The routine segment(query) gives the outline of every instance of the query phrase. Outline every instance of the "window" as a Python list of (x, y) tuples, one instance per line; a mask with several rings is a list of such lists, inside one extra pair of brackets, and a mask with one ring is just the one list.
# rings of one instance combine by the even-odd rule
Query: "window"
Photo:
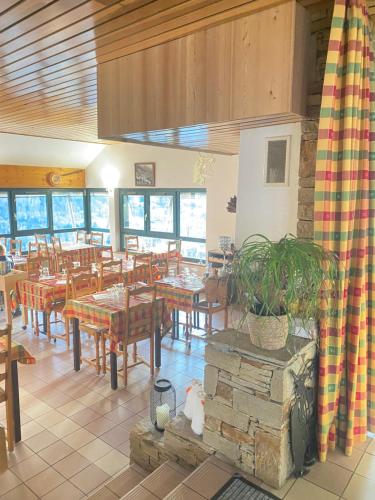
[(16, 224), (17, 231), (27, 231), (44, 229), (48, 229), (49, 226), (47, 204), (47, 195), (39, 193), (31, 194), (33, 193), (27, 193), (23, 194), (15, 194)]
[(109, 195), (107, 191), (90, 189), (88, 190), (89, 196), (89, 231), (99, 231), (107, 234), (104, 235), (104, 245), (110, 245), (111, 241), (109, 231), (110, 227), (109, 222)]
[(265, 183), (271, 185), (287, 185), (289, 180), (288, 178), (289, 164), (289, 150), (290, 136), (285, 137), (279, 137), (266, 139), (266, 156), (265, 179)]
[(206, 193), (205, 189), (179, 190), (168, 189), (164, 190), (149, 189), (145, 190), (136, 189), (134, 190), (120, 190), (121, 245), (123, 249), (125, 234), (136, 234), (140, 236), (140, 245), (153, 251), (167, 250), (167, 241), (173, 239), (182, 239), (182, 254), (185, 258), (193, 260), (206, 260)]
[(85, 227), (84, 196), (82, 192), (53, 192), (52, 197), (53, 225), (54, 230), (74, 229), (83, 228)]
[(10, 224), (9, 199), (8, 194), (7, 192), (0, 192), (0, 234), (10, 234), (11, 231)]

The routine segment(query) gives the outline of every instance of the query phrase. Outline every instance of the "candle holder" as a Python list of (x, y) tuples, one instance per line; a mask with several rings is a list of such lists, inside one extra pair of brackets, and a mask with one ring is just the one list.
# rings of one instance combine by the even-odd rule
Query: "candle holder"
[(152, 423), (158, 431), (163, 432), (165, 428), (166, 423), (174, 417), (176, 416), (176, 393), (175, 389), (170, 381), (166, 379), (157, 379), (155, 382), (150, 394), (150, 418)]

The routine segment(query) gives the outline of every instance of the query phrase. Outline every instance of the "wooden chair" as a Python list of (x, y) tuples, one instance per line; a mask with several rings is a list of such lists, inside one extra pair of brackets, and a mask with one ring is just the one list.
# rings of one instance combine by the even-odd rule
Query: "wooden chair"
[(127, 260), (129, 256), (129, 253), (136, 253), (139, 249), (139, 239), (137, 235), (126, 235), (125, 234), (124, 239), (125, 256)]
[(39, 244), (35, 242), (29, 242), (28, 245), (28, 256), (31, 257), (39, 256)]
[[(122, 283), (124, 282), (122, 265), (124, 261), (120, 260), (103, 261), (104, 262), (99, 263), (99, 290), (101, 291), (112, 286), (113, 284), (118, 283)], [(106, 273), (109, 273), (106, 277)]]
[(35, 234), (35, 242), (38, 244), (42, 244), (40, 243), (47, 245), (47, 235), (45, 234)]
[[(122, 349), (123, 365), (118, 374), (124, 377), (124, 386), (127, 386), (128, 376), (128, 369), (143, 363), (150, 367), (151, 376), (154, 376), (154, 343), (156, 290), (154, 286), (144, 286), (132, 289), (125, 287), (125, 316), (126, 318), (125, 327), (122, 339)], [(141, 303), (138, 307), (142, 310), (142, 314), (137, 314), (134, 318), (134, 309), (131, 308), (131, 298), (146, 293), (151, 293), (151, 301), (146, 303)], [(137, 354), (136, 343), (147, 339), (150, 339), (150, 362), (148, 362)], [(128, 365), (128, 345), (134, 345), (133, 358), (133, 363)]]
[(54, 252), (62, 253), (63, 251), (61, 243), (61, 241), (60, 237), (56, 236), (52, 236), (51, 239), (52, 248), (56, 251)]
[(4, 327), (0, 328), (0, 338), (5, 338), (6, 350), (0, 352), (0, 382), (6, 382), (3, 390), (0, 386), (0, 403), (6, 402), (6, 415), (7, 435), (8, 451), (10, 452), (14, 450), (15, 439), (13, 405), (13, 392), (11, 370), (11, 365), (12, 361), (11, 356), (11, 326), (7, 325), (4, 329)]
[(124, 274), (124, 282), (125, 286), (129, 286), (139, 282), (151, 284), (152, 282), (152, 277), (150, 267), (148, 264), (143, 264), (136, 267), (132, 270)]
[[(212, 315), (224, 310), (224, 328), (226, 329), (228, 326), (228, 276), (223, 277), (215, 276), (210, 276), (205, 283), (205, 300), (201, 301), (194, 305), (194, 310), (205, 314), (206, 318), (205, 327), (208, 335), (211, 335), (212, 331)], [(191, 312), (190, 314), (190, 325), (191, 323)]]
[(87, 237), (87, 232), (84, 230), (78, 230), (76, 233), (76, 243), (86, 243)]
[(39, 250), (39, 255), (41, 258), (43, 263), (43, 267), (48, 267), (49, 273), (51, 273), (55, 271), (55, 260), (53, 252), (52, 254), (50, 248), (47, 243), (41, 242), (39, 244), (38, 242)]
[(21, 256), (22, 254), (22, 240), (20, 239), (11, 239), (10, 242), (10, 254), (16, 256)]
[(43, 259), (38, 255), (34, 256), (28, 256), (26, 259), (26, 270), (28, 279), (39, 279), (41, 269), (43, 261)]
[(95, 256), (95, 260), (96, 264), (100, 264), (102, 262), (113, 261), (114, 259), (112, 246), (107, 248), (100, 248), (96, 249)]
[(169, 272), (171, 265), (172, 262), (176, 263), (176, 274), (178, 275), (180, 271), (181, 251), (181, 241), (179, 240), (168, 241), (167, 260), (167, 272)]
[(92, 245), (101, 245), (101, 247), (104, 243), (104, 234), (100, 232), (91, 232), (89, 243)]
[[(95, 367), (98, 375), (99, 375), (101, 370), (100, 357), (100, 346), (102, 346), (103, 354), (103, 361), (105, 357), (105, 342), (104, 335), (107, 330), (88, 323), (80, 322), (80, 331), (85, 333), (94, 339), (95, 347), (95, 357), (94, 359), (82, 357), (82, 347), (80, 355), (81, 364), (83, 361)], [(98, 278), (96, 273), (83, 273), (76, 275), (74, 273), (71, 277), (71, 287), (72, 299), (76, 299), (84, 296), (93, 294), (98, 291)]]
[(138, 254), (135, 255), (133, 261), (133, 267), (134, 271), (139, 265), (147, 265), (149, 269), (149, 278), (148, 282), (150, 285), (153, 281), (153, 255), (151, 251), (150, 253)]

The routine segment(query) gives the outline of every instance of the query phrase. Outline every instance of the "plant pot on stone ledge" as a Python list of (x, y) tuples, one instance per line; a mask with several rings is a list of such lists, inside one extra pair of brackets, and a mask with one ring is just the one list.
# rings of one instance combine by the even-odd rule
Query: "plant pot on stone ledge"
[(336, 257), (312, 241), (287, 235), (277, 242), (273, 242), (264, 236), (257, 234), (246, 239), (236, 254), (233, 263), (233, 272), (238, 296), (237, 301), (243, 312), (239, 329), (249, 333), (251, 342), (261, 348), (271, 350), (281, 349), (285, 346), (290, 325), (296, 320), (303, 324), (319, 317), (321, 301), (325, 294), (330, 294), (334, 288), (337, 271)]

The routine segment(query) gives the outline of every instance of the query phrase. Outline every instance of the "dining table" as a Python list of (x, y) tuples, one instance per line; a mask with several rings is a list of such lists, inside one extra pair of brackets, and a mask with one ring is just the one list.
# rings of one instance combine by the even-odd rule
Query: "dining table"
[(193, 319), (192, 326), (198, 329), (200, 328), (199, 321), (199, 313), (194, 310), (194, 305), (199, 302), (200, 294), (204, 292), (205, 288), (204, 279), (195, 274), (183, 273), (176, 276), (168, 276), (155, 281), (157, 295), (164, 298), (167, 304), (168, 308), (172, 310), (172, 339), (179, 339), (179, 310), (192, 315)]
[[(64, 314), (73, 322), (73, 348), (74, 368), (75, 372), (80, 370), (80, 333), (79, 326), (80, 320), (100, 328), (106, 329), (111, 340), (110, 347), (111, 388), (116, 390), (118, 386), (117, 375), (117, 345), (122, 342), (122, 338), (126, 322), (126, 309), (124, 295), (124, 290), (114, 289), (114, 288), (76, 299), (68, 300), (64, 309)], [(154, 321), (155, 327), (155, 365), (158, 369), (161, 365), (161, 341), (162, 337), (161, 328), (164, 334), (171, 327), (170, 313), (163, 298), (159, 297), (156, 300)], [(130, 321), (137, 318), (141, 315), (146, 315), (145, 311), (150, 309), (145, 306), (150, 303), (152, 297), (150, 293), (144, 293), (130, 298)]]
[[(19, 393), (18, 370), (18, 363), (25, 364), (35, 364), (36, 360), (21, 343), (12, 341), (11, 348), (11, 373), (12, 381), (13, 403), (13, 415), (15, 430), (15, 443), (19, 442), (21, 439), (21, 429), (20, 408)], [(0, 364), (5, 362), (5, 358), (7, 349), (6, 340), (5, 336), (0, 338)]]

